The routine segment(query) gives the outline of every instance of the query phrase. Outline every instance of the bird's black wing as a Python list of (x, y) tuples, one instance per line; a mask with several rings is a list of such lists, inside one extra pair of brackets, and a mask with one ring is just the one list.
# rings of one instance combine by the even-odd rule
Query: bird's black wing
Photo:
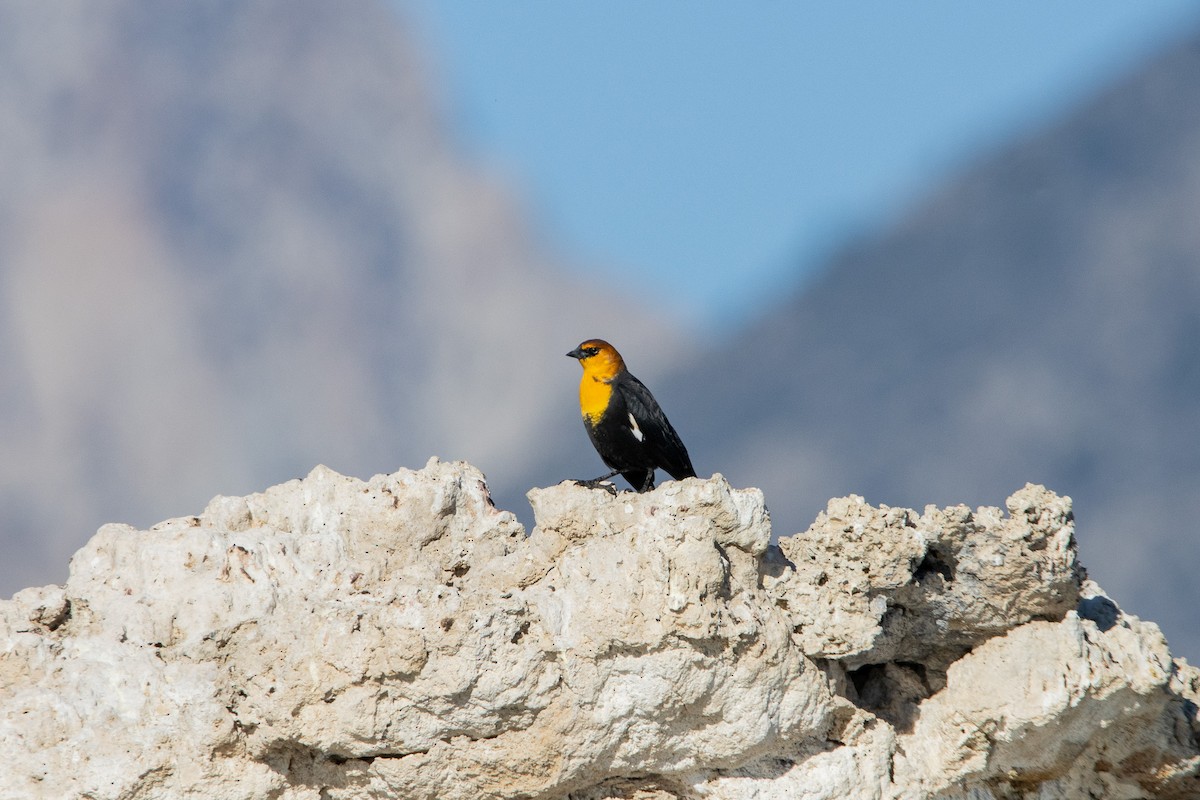
[(620, 392), (626, 408), (642, 435), (642, 440), (649, 452), (654, 456), (657, 465), (677, 479), (696, 476), (686, 448), (650, 391), (633, 375), (626, 373), (616, 383), (615, 388)]

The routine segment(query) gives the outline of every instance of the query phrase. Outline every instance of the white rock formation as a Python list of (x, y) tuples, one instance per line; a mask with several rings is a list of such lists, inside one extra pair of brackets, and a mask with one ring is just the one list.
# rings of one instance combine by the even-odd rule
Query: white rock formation
[(856, 497), (834, 500), (809, 531), (773, 545), (761, 492), (733, 489), (720, 477), (671, 482), (646, 495), (606, 493), (566, 484), (530, 492), (538, 526), (527, 536), (512, 515), (492, 507), (482, 475), (468, 465), (433, 461), (423, 469), (358, 481), (319, 467), (306, 477), (245, 498), (216, 498), (200, 516), (169, 520), (148, 531), (107, 525), (74, 557), (67, 585), (27, 589), (1, 605), (0, 797), (25, 798), (546, 798), (956, 798), (982, 800), (1073, 798), (1200, 797), (1197, 712), (1200, 672), (1171, 657), (1157, 627), (1122, 614), (1077, 567), (1069, 500), (1029, 485), (1000, 510), (872, 508)]

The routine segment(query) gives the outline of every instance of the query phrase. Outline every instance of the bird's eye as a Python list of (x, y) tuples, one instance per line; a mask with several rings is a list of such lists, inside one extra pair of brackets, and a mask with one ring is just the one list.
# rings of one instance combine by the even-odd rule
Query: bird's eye
[(589, 357), (594, 356), (599, 352), (599, 347), (589, 347), (584, 350), (585, 355)]

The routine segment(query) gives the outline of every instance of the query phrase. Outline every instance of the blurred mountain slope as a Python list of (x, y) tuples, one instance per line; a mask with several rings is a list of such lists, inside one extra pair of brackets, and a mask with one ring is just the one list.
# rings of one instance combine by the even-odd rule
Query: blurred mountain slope
[(1175, 48), (1055, 125), (985, 160), (941, 189), (892, 226), (841, 254), (818, 281), (670, 384), (661, 394), (691, 399), (675, 416), (698, 465), (724, 472), (735, 484), (763, 486), (780, 535), (804, 529), (829, 497), (858, 492), (872, 502), (911, 506), (932, 503), (994, 504), (1029, 480), (1074, 498), (1083, 562), (1125, 608), (1162, 623), (1176, 651), (1200, 655), (1200, 529), (1200, 40), (1199, 36)]
[(1176, 652), (1199, 654), (1200, 460), (1200, 39), (1177, 48), (1064, 120), (968, 170), (891, 226), (841, 254), (817, 283), (669, 379), (685, 348), (678, 331), (602, 281), (574, 279), (557, 254), (544, 252), (503, 182), (462, 160), (436, 106), (433, 77), (402, 23), (381, 2), (338, 6), (313, 1), (248, 3), (67, 2), (0, 6), (0, 542), (0, 594), (65, 577), (66, 558), (104, 521), (148, 523), (201, 508), (216, 493), (239, 494), (307, 472), (317, 462), (358, 476), (423, 464), (430, 455), (469, 459), (487, 472), (500, 505), (525, 513), (525, 488), (600, 472), (573, 405), (578, 368), (562, 354), (586, 336), (610, 337), (663, 402), (703, 475), (720, 470), (736, 484), (763, 486), (780, 535), (805, 529), (829, 497), (859, 492), (873, 502), (995, 504), (1029, 480), (1075, 498), (1083, 561), (1126, 608), (1162, 622)]
[(515, 482), (542, 456), (542, 442), (578, 433), (573, 398), (577, 367), (562, 355), (582, 339), (612, 329), (665, 360), (678, 339), (671, 328), (598, 282), (572, 280), (557, 256), (542, 251), (502, 183), (461, 159), (430, 95), (431, 78), (400, 20), (384, 3), (328, 4), (317, 0), (195, 3), (73, 2), (0, 6), (0, 530), (7, 556), (0, 563), (0, 593), (65, 578), (67, 558), (104, 521), (150, 522), (202, 509), (208, 499), (304, 474), (317, 462), (360, 476), (423, 463), (432, 455), (473, 460), (511, 502), (529, 486)]

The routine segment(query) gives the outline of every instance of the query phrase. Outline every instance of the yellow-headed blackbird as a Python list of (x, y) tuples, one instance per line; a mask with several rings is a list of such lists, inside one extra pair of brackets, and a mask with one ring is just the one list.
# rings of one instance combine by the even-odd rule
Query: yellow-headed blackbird
[(584, 370), (580, 385), (580, 406), (584, 424), (592, 443), (604, 462), (613, 471), (590, 481), (580, 481), (585, 485), (595, 486), (619, 473), (640, 493), (654, 488), (655, 468), (662, 468), (677, 480), (696, 475), (685, 447), (650, 391), (627, 370), (622, 358), (615, 348), (603, 340), (589, 339), (565, 355), (579, 360)]

